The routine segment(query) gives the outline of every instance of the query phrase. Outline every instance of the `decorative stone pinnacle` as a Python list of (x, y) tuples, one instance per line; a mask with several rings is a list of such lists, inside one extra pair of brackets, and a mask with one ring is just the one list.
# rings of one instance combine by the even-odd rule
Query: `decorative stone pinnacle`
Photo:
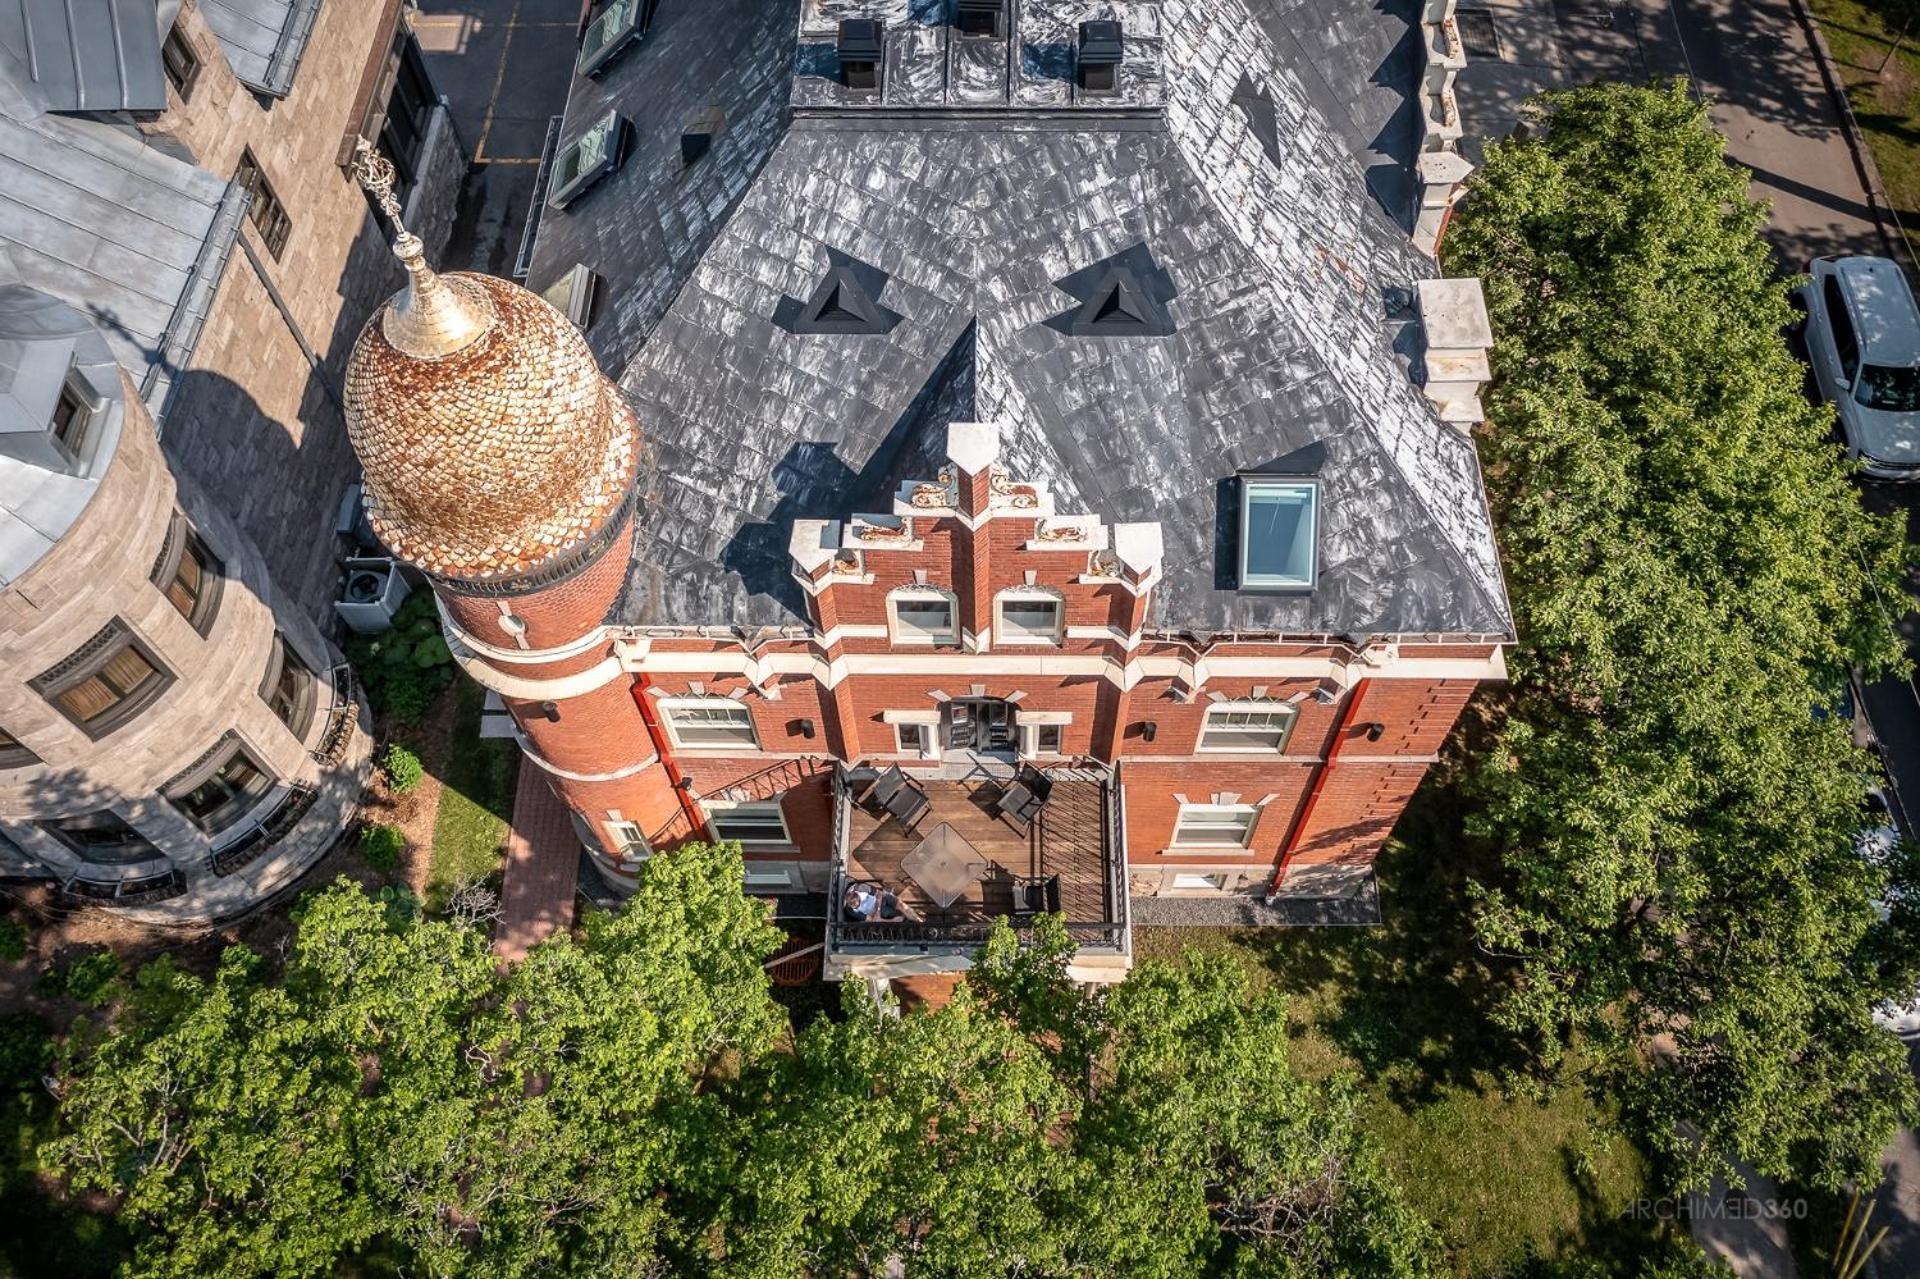
[(409, 273), (408, 287), (392, 301), (381, 317), (382, 333), (394, 347), (413, 358), (432, 359), (454, 354), (472, 345), (487, 333), (495, 320), (493, 304), (480, 287), (465, 280), (440, 278), (427, 263), (424, 243), (405, 227), (395, 189), (398, 180), (394, 165), (363, 136), (355, 140), (351, 173), (395, 229), (392, 251)]

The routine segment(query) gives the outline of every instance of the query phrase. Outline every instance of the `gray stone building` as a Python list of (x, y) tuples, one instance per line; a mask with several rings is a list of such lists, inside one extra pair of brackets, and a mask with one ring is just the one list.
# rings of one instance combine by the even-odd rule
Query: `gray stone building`
[(369, 752), (333, 634), (342, 557), (354, 553), (347, 496), (358, 475), (339, 406), (340, 375), (358, 327), (400, 279), (347, 166), (356, 137), (370, 137), (397, 167), (412, 226), (434, 247), (445, 241), (467, 155), (427, 74), (401, 0), (13, 0), (0, 6), (0, 876), (48, 879), (69, 897), (110, 903), (157, 922), (204, 923), (237, 916), (294, 882), (334, 842), (354, 813)]

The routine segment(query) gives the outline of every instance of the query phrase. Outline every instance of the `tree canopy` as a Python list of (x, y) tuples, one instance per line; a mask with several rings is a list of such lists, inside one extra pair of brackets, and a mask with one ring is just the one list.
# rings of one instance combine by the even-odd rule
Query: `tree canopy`
[(647, 862), (638, 894), (617, 916), (593, 916), (579, 940), (556, 938), (503, 972), (474, 928), (378, 902), (347, 883), (309, 897), (282, 974), (243, 947), (230, 948), (210, 981), (163, 961), (143, 968), (120, 1012), (97, 1035), (79, 1035), (62, 1070), (61, 1130), (42, 1155), (73, 1187), (111, 1192), (141, 1238), (129, 1273), (156, 1276), (325, 1275), (352, 1257), (389, 1257), (411, 1274), (498, 1276), (637, 1274), (767, 1279), (880, 1274), (896, 1258), (908, 1276), (1420, 1276), (1430, 1272), (1437, 1236), (1400, 1198), (1342, 1086), (1304, 1083), (1289, 1071), (1284, 1003), (1251, 995), (1239, 970), (1221, 959), (1145, 965), (1110, 993), (1090, 993), (1068, 979), (1065, 929), (1047, 919), (1024, 948), (1003, 923), (949, 1007), (901, 1016), (850, 982), (843, 1012), (790, 1034), (761, 967), (779, 939), (762, 905), (741, 895), (738, 849), (691, 847)]
[(1677, 84), (1664, 90), (1602, 85), (1543, 96), (1527, 136), (1493, 145), (1445, 239), (1448, 273), (1483, 277), (1497, 344), (1482, 451), (1519, 632), (1506, 718), (1478, 770), (1479, 830), (1497, 845), (1500, 865), (1483, 886), (1476, 929), (1487, 948), (1517, 960), (1517, 980), (1501, 1015), (1551, 1062), (1574, 1035), (1600, 1045), (1616, 1081), (1691, 1184), (1738, 1154), (1765, 1171), (1828, 1186), (1876, 1175), (1878, 1152), (1914, 1099), (1898, 1044), (1870, 1023), (1871, 1006), (1914, 982), (1913, 937), (1881, 924), (1874, 905), (1889, 877), (1855, 849), (1876, 770), (1835, 713), (1852, 667), (1881, 672), (1901, 660), (1888, 611), (1903, 609), (1904, 528), (1863, 511), (1825, 408), (1804, 398), (1802, 369), (1781, 338), (1794, 316), (1759, 234), (1765, 215), (1698, 104)]

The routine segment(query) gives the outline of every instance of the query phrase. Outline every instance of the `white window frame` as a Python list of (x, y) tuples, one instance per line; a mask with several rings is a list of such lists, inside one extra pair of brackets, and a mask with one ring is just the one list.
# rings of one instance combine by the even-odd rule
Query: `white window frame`
[[(1182, 802), (1169, 841), (1169, 848), (1250, 848), (1259, 824), (1260, 807), (1252, 804), (1200, 804)], [(1189, 820), (1197, 818), (1201, 823), (1220, 828), (1245, 820), (1239, 839), (1215, 838), (1182, 838), (1182, 830)], [(1210, 816), (1214, 819), (1209, 823), (1205, 820)]]
[[(1319, 485), (1310, 479), (1247, 476), (1241, 479), (1240, 510), (1240, 538), (1238, 552), (1239, 585), (1244, 589), (1261, 590), (1313, 590), (1317, 584), (1317, 541)], [(1280, 492), (1304, 496), (1306, 513), (1304, 536), (1308, 544), (1307, 568), (1305, 577), (1253, 573), (1248, 566), (1253, 500), (1256, 494)]]
[(1165, 891), (1169, 894), (1208, 893), (1220, 893), (1225, 891), (1227, 876), (1221, 872), (1182, 871), (1174, 873), (1167, 882)]
[[(932, 758), (937, 756), (938, 725), (916, 722), (894, 723), (896, 753), (917, 758)], [(908, 733), (917, 734), (920, 739), (919, 745), (909, 745), (907, 738)]]
[[(664, 725), (675, 747), (695, 751), (736, 752), (743, 750), (758, 751), (761, 747), (758, 729), (750, 709), (742, 703), (730, 698), (675, 697), (661, 700), (660, 707)], [(686, 742), (681, 735), (681, 727), (676, 718), (677, 711), (724, 709), (744, 717), (746, 726), (751, 736), (751, 742), (716, 743), (708, 742)]]
[(743, 866), (743, 886), (749, 893), (757, 890), (771, 892), (793, 891), (796, 886), (794, 871), (790, 866), (761, 867), (749, 862)]
[[(1209, 705), (1205, 711), (1196, 744), (1196, 752), (1244, 754), (1283, 754), (1287, 748), (1299, 719), (1297, 707), (1283, 702), (1228, 702)], [(1243, 742), (1223, 745), (1209, 743), (1209, 733), (1220, 732), (1234, 737), (1234, 725), (1214, 725), (1214, 716), (1230, 716), (1236, 714), (1275, 714), (1281, 716), (1283, 725), (1277, 745), (1248, 745)]]
[[(887, 597), (888, 626), (891, 642), (898, 645), (939, 647), (960, 645), (959, 601), (954, 593), (934, 586), (916, 585), (894, 589)], [(899, 604), (904, 600), (941, 601), (948, 609), (949, 625), (944, 633), (937, 633), (909, 630), (903, 624), (899, 615)]]
[[(763, 800), (741, 801), (712, 799), (704, 801), (709, 838), (714, 842), (737, 842), (744, 848), (792, 848), (794, 844), (789, 827), (786, 822), (781, 797)], [(782, 834), (779, 839), (730, 840), (719, 832), (723, 815), (748, 809), (770, 811)]]
[(640, 823), (621, 820), (607, 820), (606, 826), (609, 836), (619, 847), (614, 855), (624, 868), (631, 866), (635, 869), (653, 855), (653, 850)]
[[(1064, 598), (1058, 592), (1037, 588), (1014, 588), (1000, 593), (994, 600), (994, 640), (996, 645), (1059, 646), (1064, 635), (1066, 606)], [(1055, 611), (1055, 624), (1051, 635), (1041, 636), (1022, 629), (1018, 634), (1009, 634), (1005, 613), (1006, 605), (1010, 603), (1043, 603), (1050, 604)]]
[[(1072, 713), (1062, 711), (1028, 711), (1016, 710), (1017, 754), (1022, 759), (1061, 757), (1065, 755), (1065, 729), (1072, 721)], [(1040, 742), (1042, 734), (1050, 734), (1056, 739), (1053, 747), (1043, 748)]]

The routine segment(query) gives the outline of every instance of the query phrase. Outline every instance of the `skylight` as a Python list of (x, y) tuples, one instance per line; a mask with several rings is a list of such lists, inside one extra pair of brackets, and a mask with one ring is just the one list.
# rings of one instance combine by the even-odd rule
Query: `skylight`
[(1316, 578), (1317, 484), (1309, 480), (1283, 480), (1247, 477), (1241, 481), (1242, 494), (1239, 585), (1244, 589), (1313, 587)]
[(565, 208), (602, 177), (613, 170), (619, 164), (623, 122), (617, 112), (610, 111), (577, 139), (563, 148), (554, 160), (550, 183), (549, 204), (555, 208)]
[(589, 26), (583, 37), (575, 67), (579, 74), (590, 75), (608, 61), (640, 32), (648, 6), (647, 0), (613, 0)]

